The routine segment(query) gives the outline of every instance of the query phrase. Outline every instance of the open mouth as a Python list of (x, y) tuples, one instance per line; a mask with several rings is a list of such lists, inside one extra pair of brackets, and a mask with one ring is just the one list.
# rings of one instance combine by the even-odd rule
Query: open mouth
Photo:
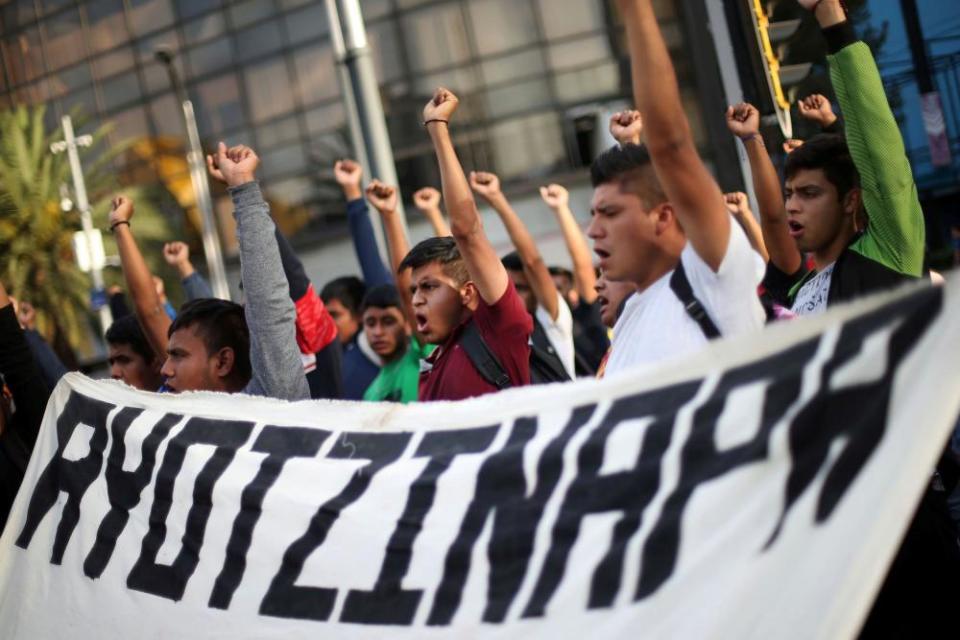
[(608, 258), (610, 254), (606, 251), (602, 249), (596, 248), (595, 247), (594, 252), (595, 254), (602, 259), (604, 259)]
[(788, 222), (789, 232), (791, 236), (795, 238), (802, 234), (804, 229), (803, 225), (798, 222), (792, 220)]
[(597, 300), (601, 309), (605, 308), (609, 303), (609, 300), (603, 296), (602, 295), (598, 295)]
[(424, 333), (427, 328), (427, 319), (425, 314), (415, 313), (416, 328), (419, 333)]

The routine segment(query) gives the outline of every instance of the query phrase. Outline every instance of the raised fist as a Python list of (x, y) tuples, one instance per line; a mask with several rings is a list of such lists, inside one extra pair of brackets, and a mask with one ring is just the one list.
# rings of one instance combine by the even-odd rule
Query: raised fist
[(784, 141), (783, 148), (785, 153), (789, 154), (801, 147), (805, 141), (798, 139), (791, 138)]
[(823, 128), (829, 127), (838, 119), (833, 112), (831, 103), (822, 95), (818, 94), (814, 94), (798, 102), (798, 107), (801, 115), (807, 119), (817, 123)]
[(353, 160), (347, 159), (336, 161), (334, 168), (334, 176), (336, 181), (341, 187), (352, 186), (359, 186), (361, 182), (363, 171), (361, 165)]
[(753, 105), (746, 103), (742, 103), (727, 108), (726, 115), (726, 120), (728, 128), (733, 135), (742, 138), (759, 134), (760, 120), (760, 116), (759, 112)]
[(746, 194), (741, 192), (731, 192), (724, 195), (725, 203), (728, 210), (734, 217), (742, 217), (750, 214), (749, 200)]
[(189, 262), (189, 248), (186, 243), (179, 241), (173, 241), (165, 244), (163, 248), (163, 256), (167, 264), (174, 267)]
[(500, 182), (498, 177), (494, 173), (470, 171), (469, 180), (472, 189), (485, 198), (489, 199), (501, 193)]
[(458, 98), (450, 91), (442, 87), (437, 89), (431, 99), (423, 109), (423, 120), (425, 123), (431, 120), (440, 120), (449, 122), (452, 116), (456, 110), (459, 102)]
[(18, 321), (21, 327), (27, 330), (34, 330), (36, 327), (36, 312), (32, 304), (26, 301), (20, 301), (17, 310)]
[(441, 198), (441, 193), (436, 189), (432, 187), (425, 187), (416, 191), (413, 195), (413, 200), (416, 207), (423, 212), (430, 212), (439, 209)]
[(134, 214), (134, 206), (132, 200), (122, 195), (115, 197), (112, 201), (112, 207), (109, 216), (109, 222), (111, 227), (124, 222), (129, 223)]
[(609, 131), (616, 141), (621, 145), (629, 143), (638, 144), (640, 143), (643, 126), (642, 118), (640, 112), (635, 110), (625, 110), (612, 115), (609, 124)]
[(569, 202), (569, 194), (566, 188), (558, 184), (550, 184), (549, 186), (540, 186), (540, 195), (549, 208), (556, 210), (562, 208), (567, 207)]
[(366, 199), (382, 214), (395, 212), (397, 210), (398, 198), (398, 193), (396, 188), (385, 184), (374, 178), (368, 186), (366, 190)]
[(235, 187), (255, 180), (255, 172), (260, 160), (252, 149), (244, 145), (237, 145), (228, 149), (224, 143), (220, 142), (216, 153), (213, 157), (208, 156), (208, 168), (214, 177), (225, 182), (229, 187)]

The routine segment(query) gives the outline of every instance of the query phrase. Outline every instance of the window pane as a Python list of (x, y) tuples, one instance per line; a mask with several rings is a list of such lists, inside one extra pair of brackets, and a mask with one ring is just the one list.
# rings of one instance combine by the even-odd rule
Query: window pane
[(129, 39), (123, 14), (123, 5), (121, 0), (96, 0), (85, 3), (88, 25), (88, 43), (92, 51), (100, 51), (115, 47)]
[(38, 29), (34, 28), (22, 32), (11, 38), (4, 41), (4, 59), (8, 67), (11, 82), (14, 86), (25, 83), (43, 74), (44, 70)]
[(496, 169), (502, 179), (528, 174), (539, 169), (548, 169), (563, 161), (565, 152), (559, 116), (555, 113), (545, 113), (505, 121), (492, 126), (490, 131), (492, 148)]
[(276, 11), (271, 0), (246, 0), (235, 5), (230, 8), (230, 12), (233, 24), (235, 28), (240, 28), (254, 23), (274, 15)]
[(396, 78), (402, 74), (401, 57), (394, 24), (390, 22), (381, 22), (377, 24), (369, 26), (367, 30), (368, 43), (370, 47), (376, 74), (380, 83)]
[(554, 39), (576, 34), (603, 30), (607, 27), (604, 22), (602, 2), (570, 2), (566, 0), (537, 0), (544, 30), (544, 34), (547, 39)]
[(97, 58), (94, 62), (94, 68), (97, 78), (105, 78), (126, 70), (133, 66), (134, 60), (133, 51), (125, 47), (121, 49), (114, 51)]
[(267, 63), (245, 69), (244, 74), (246, 88), (250, 103), (251, 114), (253, 121), (261, 121), (292, 111), (293, 103), (290, 78), (283, 60), (277, 59)]
[(258, 147), (259, 150), (266, 150), (294, 140), (298, 140), (302, 137), (297, 117), (295, 116), (290, 116), (281, 120), (258, 127), (257, 131)]
[(188, 57), (192, 77), (198, 77), (229, 65), (233, 58), (230, 40), (225, 36), (217, 40), (196, 47), (188, 53)]
[(128, 103), (140, 97), (139, 83), (135, 73), (128, 73), (110, 79), (102, 83), (101, 88), (105, 109), (109, 111), (117, 107)]
[(80, 88), (89, 86), (92, 80), (89, 66), (85, 63), (73, 67), (62, 70), (50, 76), (49, 80), (51, 84), (51, 92), (55, 95), (67, 94)]
[(223, 33), (226, 29), (225, 22), (223, 15), (219, 13), (211, 14), (190, 22), (183, 26), (184, 39), (186, 43), (191, 44), (203, 41), (209, 40)]
[(74, 62), (85, 55), (85, 48), (78, 9), (73, 8), (48, 19), (45, 23), (45, 48), (48, 65), (50, 69), (56, 69)]
[(129, 18), (133, 31), (137, 34), (145, 34), (168, 26), (173, 23), (174, 18), (173, 9), (169, 0), (129, 0), (130, 7)]
[(548, 105), (551, 101), (550, 87), (547, 78), (538, 78), (527, 82), (489, 90), (486, 95), (488, 113), (490, 117), (498, 117)]
[(257, 61), (267, 54), (278, 50), (282, 44), (280, 29), (277, 21), (273, 20), (247, 29), (235, 35), (236, 50), (238, 59), (242, 62)]
[(620, 93), (620, 73), (618, 63), (612, 62), (600, 66), (556, 74), (554, 78), (554, 86), (558, 100), (565, 103), (580, 102), (594, 100), (599, 97), (614, 95)]
[(343, 105), (340, 101), (332, 104), (315, 108), (305, 113), (305, 119), (308, 132), (313, 134), (323, 132), (327, 132), (338, 129), (346, 124), (346, 118)]
[(219, 0), (176, 0), (176, 4), (179, 15), (183, 18), (188, 18), (200, 15), (219, 8), (221, 4)]
[(197, 101), (195, 111), (198, 121), (198, 127), (202, 138), (209, 138), (221, 135), (225, 132), (241, 126), (244, 122), (244, 118), (238, 83), (236, 77), (232, 74), (227, 74), (204, 82), (195, 87), (193, 94)]
[(470, 0), (469, 11), (476, 39), (476, 46), (480, 54), (490, 54), (518, 47), (538, 38), (534, 17), (530, 6), (526, 0)]
[(171, 92), (167, 93), (153, 100), (150, 105), (150, 112), (158, 134), (170, 136), (181, 139), (185, 137), (185, 127), (181, 107)]
[(402, 23), (405, 33), (411, 67), (414, 72), (448, 66), (468, 60), (470, 56), (465, 27), (459, 5), (440, 7), (434, 7), (403, 16)]
[(497, 84), (517, 78), (524, 78), (543, 73), (546, 71), (543, 53), (541, 49), (534, 49), (489, 60), (484, 60), (481, 64), (484, 78), (487, 84)]
[(13, 31), (36, 18), (34, 8), (33, 0), (13, 0), (0, 6), (0, 18), (2, 18), (4, 31), (8, 33)]
[(326, 45), (314, 46), (297, 52), (294, 57), (294, 63), (302, 98), (304, 104), (311, 104), (335, 97), (339, 94), (339, 89), (337, 75), (331, 47)]
[(112, 134), (115, 144), (125, 140), (141, 138), (149, 136), (149, 128), (145, 109), (141, 105), (113, 115), (109, 118), (113, 123), (115, 128)]
[(288, 145), (260, 154), (261, 162), (258, 173), (265, 179), (282, 175), (289, 175), (301, 172), (308, 167), (305, 153), (301, 144), (297, 143)]
[(612, 59), (608, 39), (604, 36), (594, 36), (551, 46), (548, 52), (548, 57), (552, 69), (557, 71), (574, 68), (582, 67), (589, 64)]
[(326, 11), (323, 3), (311, 5), (299, 11), (289, 14), (284, 18), (288, 39), (292, 43), (297, 43), (315, 39), (327, 34), (329, 30)]

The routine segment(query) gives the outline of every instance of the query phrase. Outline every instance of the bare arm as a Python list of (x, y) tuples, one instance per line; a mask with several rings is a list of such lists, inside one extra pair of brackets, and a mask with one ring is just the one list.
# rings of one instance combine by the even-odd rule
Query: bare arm
[(569, 207), (569, 194), (565, 188), (556, 183), (540, 188), (540, 194), (546, 204), (551, 208), (557, 219), (569, 254), (571, 258), (573, 269), (574, 285), (580, 300), (588, 305), (596, 301), (597, 295), (595, 288), (596, 282), (596, 272), (592, 260), (592, 255), (582, 231)]
[(758, 202), (761, 227), (764, 244), (768, 252), (769, 260), (781, 271), (788, 274), (794, 274), (802, 265), (802, 256), (789, 232), (785, 203), (779, 177), (759, 133), (760, 117), (758, 110), (751, 105), (744, 103), (727, 108), (726, 116), (728, 129), (743, 142), (750, 164), (754, 187)]
[(769, 261), (770, 257), (765, 245), (761, 229), (750, 208), (747, 194), (740, 192), (733, 192), (724, 195), (728, 210), (744, 231), (752, 248), (761, 256), (765, 263)]
[(400, 271), (399, 266), (403, 259), (410, 251), (409, 241), (404, 230), (403, 225), (397, 210), (398, 192), (394, 187), (382, 183), (378, 180), (374, 180), (368, 186), (366, 192), (367, 200), (381, 215), (391, 258), (391, 267), (402, 303), (404, 315), (411, 327), (416, 327), (417, 323), (413, 309), (410, 285), (411, 277), (411, 269)]
[(457, 108), (458, 99), (446, 89), (438, 89), (434, 96), (424, 109), (424, 120), (432, 141), (440, 168), (443, 196), (447, 203), (452, 235), (466, 264), (470, 276), (483, 300), (488, 304), (495, 304), (503, 296), (509, 284), (508, 275), (483, 229), (482, 222), (474, 199), (453, 145), (449, 130), (449, 120)]
[(133, 216), (134, 208), (132, 201), (126, 197), (120, 196), (113, 200), (113, 208), (108, 216), (118, 249), (127, 289), (133, 301), (135, 313), (154, 352), (161, 355), (166, 354), (169, 328), (171, 321), (164, 308), (153, 282), (153, 277), (140, 251), (132, 232), (130, 222)]
[(470, 172), (470, 186), (491, 205), (503, 223), (523, 265), (524, 271), (539, 305), (547, 311), (551, 319), (556, 321), (559, 311), (559, 298), (554, 282), (534, 240), (526, 226), (512, 208), (501, 189), (498, 177), (494, 174), (486, 172)]
[(413, 197), (415, 205), (428, 220), (433, 228), (435, 237), (446, 237), (451, 235), (451, 231), (444, 218), (440, 208), (441, 195), (439, 191), (432, 187), (424, 187), (415, 192)]
[(680, 97), (675, 72), (652, 8), (652, 0), (618, 0), (627, 31), (632, 69), (633, 86), (637, 108), (642, 113), (647, 145), (658, 177), (682, 227), (696, 252), (714, 271), (719, 269), (728, 247), (731, 221), (724, 207), (722, 192), (698, 155)]

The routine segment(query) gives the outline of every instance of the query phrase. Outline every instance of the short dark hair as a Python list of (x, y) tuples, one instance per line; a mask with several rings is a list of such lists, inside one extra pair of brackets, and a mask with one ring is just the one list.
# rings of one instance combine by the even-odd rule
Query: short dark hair
[(563, 267), (557, 266), (549, 266), (548, 270), (551, 276), (562, 276), (566, 278), (571, 281), (575, 280), (574, 279), (573, 272), (569, 269)]
[(817, 134), (787, 156), (785, 167), (785, 176), (787, 180), (792, 179), (799, 171), (821, 169), (824, 173), (825, 177), (837, 190), (839, 199), (843, 199), (851, 190), (860, 186), (860, 178), (844, 136), (837, 134)]
[(361, 279), (355, 276), (343, 276), (330, 281), (321, 289), (320, 296), (324, 303), (328, 305), (331, 300), (337, 299), (352, 315), (359, 315), (366, 290), (366, 285)]
[(143, 358), (148, 364), (154, 361), (157, 355), (148, 342), (137, 318), (133, 314), (116, 319), (109, 327), (105, 335), (106, 340), (109, 344), (118, 345), (128, 345), (132, 350)]
[(242, 305), (233, 302), (214, 298), (203, 298), (190, 301), (183, 305), (168, 330), (168, 338), (177, 330), (193, 326), (198, 336), (202, 339), (209, 355), (227, 347), (232, 348), (235, 354), (232, 376), (240, 380), (249, 381), (252, 374), (250, 359), (250, 336)]
[(364, 297), (361, 309), (361, 313), (372, 307), (381, 309), (392, 308), (401, 308), (401, 302), (399, 292), (396, 286), (391, 284), (384, 284), (373, 287), (369, 289)]
[(452, 236), (444, 237), (431, 237), (420, 242), (412, 248), (399, 265), (397, 270), (401, 272), (408, 268), (416, 269), (434, 262), (439, 263), (445, 274), (453, 279), (461, 286), (470, 280), (469, 272), (456, 244)]
[(665, 202), (667, 198), (654, 169), (649, 151), (643, 144), (628, 144), (614, 146), (601, 153), (591, 164), (591, 183), (594, 188), (604, 184), (618, 182), (621, 190), (632, 193), (638, 196), (648, 209)]
[(501, 257), (501, 262), (506, 270), (515, 272), (524, 270), (522, 259), (517, 251), (513, 251)]

